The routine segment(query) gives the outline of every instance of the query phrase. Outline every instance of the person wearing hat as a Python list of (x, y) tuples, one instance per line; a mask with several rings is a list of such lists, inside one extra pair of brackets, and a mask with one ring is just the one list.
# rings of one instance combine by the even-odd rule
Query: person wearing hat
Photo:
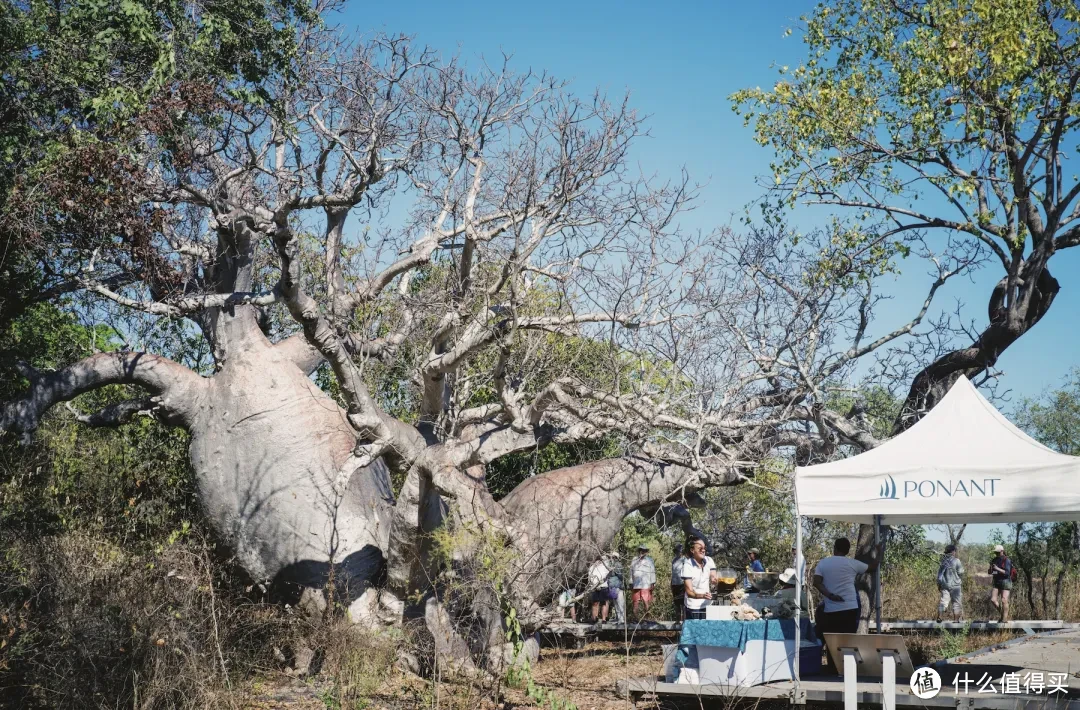
[[(798, 580), (798, 575), (795, 567), (789, 567), (777, 576), (780, 586), (779, 596), (784, 599), (789, 599), (794, 602), (796, 598), (796, 584)], [(804, 610), (809, 609), (808, 602), (808, 597), (809, 591), (804, 583), (801, 589), (800, 603), (799, 606)]]
[(965, 571), (959, 559), (956, 545), (950, 544), (945, 548), (945, 552), (940, 565), (937, 577), (938, 587), (941, 595), (938, 607), (937, 622), (941, 623), (944, 612), (951, 602), (954, 620), (958, 622), (962, 621), (963, 616), (962, 605), (962, 577)]
[(990, 565), (988, 572), (992, 577), (991, 604), (999, 611), (999, 620), (1003, 622), (1008, 621), (1009, 611), (1009, 599), (1013, 583), (1012, 583), (1014, 568), (1006, 554), (1003, 546), (999, 544), (994, 547), (995, 556)]
[(638, 611), (639, 601), (644, 605), (644, 613), (648, 613), (652, 600), (652, 594), (656, 581), (656, 573), (654, 561), (648, 554), (649, 549), (647, 544), (641, 543), (638, 547), (638, 555), (631, 565), (632, 597), (632, 612), (641, 619), (641, 615)]
[(754, 572), (765, 572), (766, 570), (760, 559), (760, 550), (757, 548), (751, 548), (747, 553), (748, 560), (747, 571), (744, 588), (749, 594), (753, 589), (749, 573)]

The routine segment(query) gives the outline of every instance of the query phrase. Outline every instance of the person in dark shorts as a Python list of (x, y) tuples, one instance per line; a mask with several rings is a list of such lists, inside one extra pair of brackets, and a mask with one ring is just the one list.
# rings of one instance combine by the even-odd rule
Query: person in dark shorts
[(608, 579), (612, 569), (604, 558), (600, 556), (590, 567), (588, 573), (589, 579), (588, 583), (591, 590), (591, 610), (590, 619), (591, 623), (606, 622), (608, 615), (610, 601)]
[(682, 573), (686, 558), (683, 553), (683, 545), (677, 544), (673, 547), (674, 556), (671, 568), (671, 575), (670, 582), (673, 605), (677, 619), (681, 621), (683, 617), (684, 597), (684, 586), (682, 578)]
[(705, 542), (699, 538), (690, 538), (687, 544), (689, 555), (683, 566), (682, 578), (684, 583), (684, 616), (685, 620), (706, 619), (706, 608), (712, 600), (711, 590), (716, 583), (716, 568), (712, 559), (705, 554)]
[(1014, 567), (1006, 554), (1003, 545), (996, 545), (995, 550), (995, 557), (992, 561), (988, 572), (992, 577), (991, 603), (999, 613), (999, 620), (1003, 622), (1008, 621), (1009, 613), (1009, 600), (1013, 584)]
[[(874, 570), (878, 566), (881, 555), (880, 545), (869, 559), (865, 560), (854, 559), (846, 556), (850, 550), (850, 541), (846, 538), (840, 538), (835, 541), (832, 556), (822, 559), (815, 568), (813, 579), (814, 588), (822, 595), (823, 607), (817, 621), (818, 634), (833, 633), (841, 633), (852, 634), (857, 633), (859, 622), (859, 604), (855, 584), (858, 575)], [(829, 663), (831, 669), (831, 655)]]

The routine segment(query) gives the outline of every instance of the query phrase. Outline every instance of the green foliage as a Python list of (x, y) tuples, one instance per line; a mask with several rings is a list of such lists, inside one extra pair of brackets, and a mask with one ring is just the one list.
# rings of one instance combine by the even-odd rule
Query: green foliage
[[(1032, 191), (1052, 202), (1068, 194), (1076, 180), (1051, 169), (1056, 159), (1048, 159), (1042, 174), (1043, 157), (1072, 145), (1078, 112), (1075, 78), (1080, 58), (1080, 10), (1072, 0), (917, 0), (901, 3), (884, 0), (839, 0), (820, 4), (804, 18), (807, 59), (797, 67), (781, 67), (774, 87), (745, 89), (732, 95), (733, 109), (753, 126), (756, 140), (777, 153), (772, 166), (780, 202), (791, 207), (801, 201), (843, 207), (846, 220), (834, 222), (834, 242), (847, 254), (876, 250), (873, 271), (893, 269), (896, 256), (905, 256), (911, 230), (944, 227), (1022, 256), (1031, 225), (1042, 222), (1024, 214)], [(1024, 175), (1011, 174), (1026, 149), (1035, 155)], [(1044, 226), (1057, 230), (1058, 222), (1052, 218)]]
[(146, 108), (148, 101), (169, 84), (182, 79), (238, 89), (245, 83), (255, 88), (271, 76), (288, 71), (296, 51), (295, 32), (297, 23), (317, 21), (309, 4), (295, 0), (240, 2), (236, 0), (204, 0), (194, 3), (171, 0), (70, 0), (60, 3), (24, 0), (5, 4), (0, 17), (3, 38), (4, 109), (19, 119), (6, 125), (6, 131), (0, 144), (6, 161), (19, 154), (25, 147), (14, 142), (27, 134), (36, 139), (60, 126), (88, 127), (128, 120)]
[(1026, 398), (1021, 401), (1013, 415), (1014, 422), (1034, 438), (1061, 453), (1074, 456), (1080, 455), (1080, 369), (1073, 369), (1063, 386), (1047, 393), (1038, 398)]
[(952, 632), (942, 630), (943, 638), (939, 653), (943, 659), (955, 658), (967, 652), (968, 646), (968, 638), (970, 631), (970, 622), (966, 622), (960, 631)]
[[(580, 334), (516, 330), (470, 359), (452, 376), (462, 398), (454, 407), (462, 410), (500, 402), (494, 376), (502, 349), (504, 374), (527, 403), (553, 382), (566, 376), (606, 391), (630, 392), (633, 386), (643, 384), (670, 389), (680, 387), (680, 379), (645, 356), (620, 349), (607, 342)], [(371, 359), (364, 363), (364, 378), (374, 398), (389, 415), (414, 425), (420, 421), (421, 391), (414, 375), (430, 355), (429, 348), (416, 346), (427, 341), (437, 324), (437, 314), (427, 314), (425, 322), (414, 327), (423, 334), (405, 341), (389, 363)], [(497, 501), (527, 478), (560, 468), (621, 455), (625, 452), (620, 436), (610, 435), (594, 440), (569, 444), (550, 443), (532, 450), (513, 453), (490, 463), (486, 469), (486, 484)], [(368, 333), (372, 339), (387, 336), (400, 324), (400, 301), (396, 295), (389, 295), (360, 311), (352, 330)], [(411, 297), (418, 302), (441, 302), (457, 274), (447, 262), (437, 262), (420, 268), (411, 282)], [(570, 314), (568, 305), (556, 289), (547, 290), (534, 286), (530, 299), (518, 308), (520, 316)], [(316, 372), (316, 384), (343, 405), (340, 390), (330, 367), (324, 364)], [(465, 320), (491, 304), (477, 301), (461, 309)], [(399, 472), (392, 483), (396, 492), (403, 484), (405, 475)], [(493, 268), (482, 264), (477, 270)]]
[(770, 459), (763, 462), (756, 471), (752, 484), (715, 489), (704, 492), (706, 507), (694, 511), (695, 522), (713, 544), (713, 556), (718, 566), (730, 566), (740, 571), (747, 566), (746, 552), (753, 546), (761, 550), (763, 562), (770, 571), (782, 571), (793, 563), (790, 548), (794, 542), (793, 493), (793, 470), (787, 463), (778, 459)]
[[(0, 327), (29, 304), (66, 289), (63, 258), (73, 230), (82, 237), (95, 230), (126, 241), (136, 262), (146, 251), (145, 233), (153, 233), (162, 210), (136, 207), (130, 193), (141, 189), (145, 157), (134, 157), (149, 135), (163, 147), (191, 121), (208, 114), (223, 97), (266, 103), (265, 81), (290, 74), (297, 49), (297, 26), (319, 20), (305, 0), (63, 0), (17, 0), (0, 5)], [(140, 265), (153, 276), (153, 265)]]
[(911, 574), (935, 579), (941, 559), (941, 553), (933, 549), (926, 538), (926, 532), (924, 526), (900, 526), (892, 529), (891, 536), (885, 549), (884, 570), (904, 570), (904, 574)]
[(531, 451), (514, 453), (496, 460), (486, 467), (486, 483), (491, 493), (497, 500), (511, 492), (517, 485), (528, 478), (556, 469), (622, 455), (624, 450), (619, 439), (613, 435), (596, 441), (586, 441), (567, 444), (551, 444)]
[(72, 313), (50, 305), (38, 305), (27, 310), (19, 319), (8, 324), (7, 328), (0, 330), (0, 401), (8, 400), (16, 395), (24, 393), (29, 383), (19, 374), (15, 367), (16, 362), (24, 362), (40, 370), (56, 369), (76, 360), (95, 350), (108, 350), (115, 347), (114, 334), (110, 328), (101, 325), (91, 328), (83, 327)]
[[(1062, 579), (1075, 579), (1080, 561), (1076, 551), (1080, 536), (1075, 522), (1011, 524), (1009, 540), (998, 532), (992, 542), (1005, 545), (1013, 562), (1021, 569), (1020, 582), (1032, 615), (1055, 619), (1060, 613)], [(1018, 405), (1012, 416), (1016, 424), (1040, 442), (1062, 453), (1074, 456), (1080, 454), (1080, 370), (1073, 370), (1062, 385), (1036, 398), (1024, 398)]]
[[(153, 547), (197, 517), (193, 476), (187, 460), (187, 433), (141, 416), (115, 429), (93, 429), (77, 423), (66, 409), (56, 409), (46, 417), (32, 444), (24, 447), (9, 439), (0, 444), (0, 529), (39, 535), (91, 528), (131, 545)], [(98, 350), (108, 350), (116, 345), (109, 328), (81, 326), (71, 314), (44, 303), (29, 309), (0, 334), (0, 350), (8, 355), (0, 366), (0, 400), (22, 393), (27, 385), (10, 367), (20, 358), (43, 370), (58, 367)], [(72, 402), (74, 407), (90, 412), (135, 394), (126, 387), (112, 386), (83, 395)]]
[(883, 440), (893, 437), (895, 423), (903, 403), (885, 387), (878, 385), (862, 387), (856, 392), (831, 391), (825, 407), (835, 412), (846, 415), (857, 403), (863, 412), (871, 434), (876, 438)]
[(491, 594), (502, 619), (506, 641), (513, 646), (512, 660), (506, 672), (504, 681), (512, 687), (523, 688), (531, 701), (548, 710), (577, 710), (570, 700), (551, 690), (538, 685), (534, 680), (530, 663), (524, 652), (525, 638), (517, 610), (513, 605), (507, 581), (514, 570), (517, 561), (515, 550), (502, 535), (490, 529), (482, 529), (472, 521), (461, 521), (457, 515), (450, 517), (459, 522), (443, 525), (433, 535), (433, 556), (440, 570), (438, 585), (442, 588), (441, 600), (445, 606), (468, 606), (465, 602), (480, 594)]

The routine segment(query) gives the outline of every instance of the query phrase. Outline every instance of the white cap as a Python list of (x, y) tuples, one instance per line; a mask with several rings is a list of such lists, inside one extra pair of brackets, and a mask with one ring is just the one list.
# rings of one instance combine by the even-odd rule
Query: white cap
[(994, 551), (997, 552), (1004, 552), (1005, 550), (1003, 546), (999, 544), (995, 546)]
[(791, 580), (795, 578), (796, 573), (794, 568), (787, 568), (784, 572), (780, 574), (778, 578), (781, 584), (788, 584)]

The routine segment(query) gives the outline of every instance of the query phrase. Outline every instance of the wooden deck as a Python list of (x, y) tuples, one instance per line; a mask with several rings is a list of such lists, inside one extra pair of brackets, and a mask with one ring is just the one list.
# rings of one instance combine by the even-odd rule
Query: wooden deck
[[(1080, 628), (1080, 624), (1066, 622), (1059, 620), (1017, 620), (1006, 622), (983, 621), (961, 622), (937, 622), (933, 620), (905, 620), (901, 621), (882, 621), (882, 631), (886, 633), (901, 631), (951, 629), (960, 630), (966, 628), (972, 631), (1020, 630), (1029, 634), (1044, 631)], [(876, 630), (876, 623), (871, 620), (870, 625), (870, 630)]]
[[(936, 698), (920, 699), (909, 692), (907, 677), (897, 677), (897, 707), (931, 707), (1017, 709), (1026, 708), (1080, 708), (1080, 626), (1067, 623), (1066, 628), (1029, 635), (933, 664), (941, 677), (943, 690)], [(666, 683), (657, 678), (638, 678), (619, 683), (618, 692), (635, 702), (642, 698), (704, 701), (713, 697), (727, 705), (733, 700), (787, 700), (796, 704), (811, 703), (833, 705), (843, 705), (843, 688), (841, 677), (809, 677), (801, 682), (799, 696), (795, 697), (795, 686), (791, 680), (750, 687)], [(1001, 680), (1008, 674), (1022, 678), (1041, 673), (1044, 684), (1043, 692), (1025, 694), (997, 692), (979, 692), (979, 683), (988, 678), (997, 690), (1004, 690)], [(880, 681), (858, 682), (858, 707), (880, 706), (882, 701)], [(959, 677), (972, 680), (968, 693), (956, 692), (954, 683)], [(1048, 693), (1055, 684), (1067, 688), (1067, 692)], [(1057, 674), (1057, 683), (1050, 675)]]
[[(811, 703), (843, 706), (843, 684), (841, 678), (805, 679), (800, 685), (800, 697), (794, 697), (795, 689), (792, 680), (750, 687), (731, 687), (720, 685), (701, 685), (666, 683), (656, 679), (642, 678), (631, 679), (617, 683), (617, 691), (623, 697), (629, 698), (634, 705), (643, 700), (663, 704), (664, 700), (692, 701), (704, 707), (732, 707), (732, 701), (745, 700), (749, 706), (760, 700), (788, 701), (797, 704)], [(1043, 708), (1050, 710), (1069, 708), (1075, 710), (1080, 709), (1080, 698), (1063, 696), (1059, 693), (1052, 696), (1045, 695), (963, 694), (955, 694), (950, 687), (933, 698), (919, 699), (898, 679), (896, 707), (943, 708), (989, 708), (997, 710), (1014, 710)], [(857, 703), (861, 707), (882, 707), (881, 684), (876, 682), (859, 682)]]
[(580, 623), (565, 623), (552, 625), (543, 632), (550, 642), (557, 644), (560, 637), (571, 637), (576, 648), (582, 648), (587, 641), (600, 638), (612, 640), (624, 640), (659, 635), (668, 636), (678, 634), (681, 630), (681, 621), (643, 621), (635, 623), (617, 623), (613, 622), (592, 624)]
[[(882, 631), (886, 633), (901, 631), (938, 630), (945, 629), (951, 630), (990, 631), (1009, 629), (1023, 631), (1029, 634), (1046, 631), (1080, 628), (1080, 624), (1053, 620), (1018, 620), (1006, 622), (978, 621), (960, 623), (954, 622), (945, 622), (939, 623), (932, 620), (898, 620), (882, 622)], [(678, 633), (683, 625), (678, 621), (648, 621), (625, 623), (612, 622), (591, 624), (568, 622), (551, 625), (545, 632), (553, 636), (569, 636), (577, 638), (584, 638), (644, 635)], [(876, 630), (876, 623), (870, 622), (870, 630)]]

